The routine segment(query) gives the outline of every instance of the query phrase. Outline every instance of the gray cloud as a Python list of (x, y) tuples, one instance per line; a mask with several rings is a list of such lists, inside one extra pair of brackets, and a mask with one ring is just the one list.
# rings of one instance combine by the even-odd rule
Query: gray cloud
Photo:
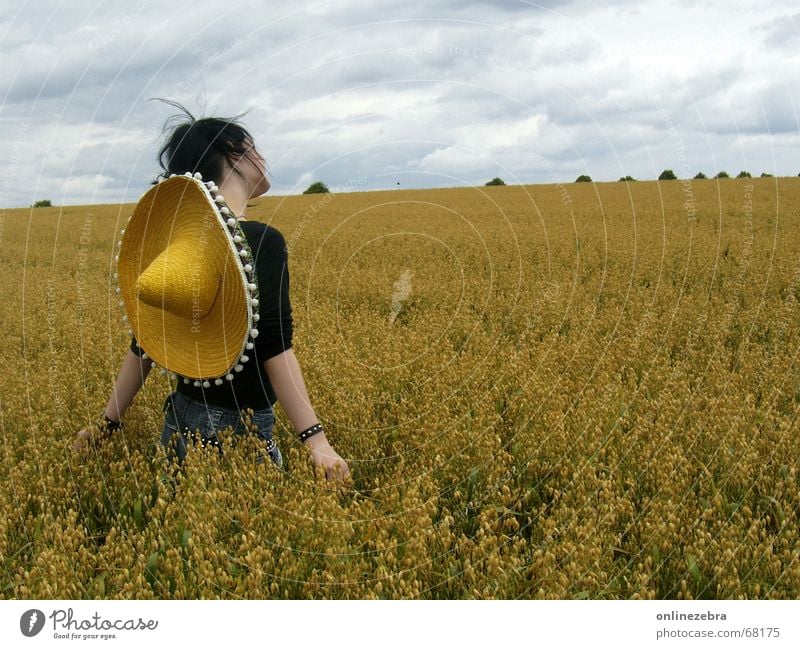
[(800, 38), (800, 13), (794, 13), (777, 17), (765, 23), (759, 25), (754, 28), (755, 32), (763, 32), (763, 42), (769, 49), (781, 49), (791, 47), (796, 47)]

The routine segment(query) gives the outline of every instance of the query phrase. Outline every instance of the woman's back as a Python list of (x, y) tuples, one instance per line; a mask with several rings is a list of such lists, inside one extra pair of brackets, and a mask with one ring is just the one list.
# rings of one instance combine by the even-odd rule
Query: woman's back
[[(239, 410), (248, 407), (258, 410), (270, 407), (277, 399), (264, 367), (264, 361), (285, 351), (292, 347), (293, 323), (289, 289), (288, 255), (284, 237), (280, 231), (269, 225), (256, 221), (243, 220), (239, 223), (253, 252), (260, 298), (258, 308), (259, 318), (258, 322), (259, 336), (255, 339), (254, 348), (241, 372), (234, 373), (234, 379), (217, 386), (212, 382), (208, 388), (194, 385), (195, 381), (179, 377), (176, 391), (194, 400), (212, 405)], [(140, 357), (144, 352), (133, 337), (129, 348)]]

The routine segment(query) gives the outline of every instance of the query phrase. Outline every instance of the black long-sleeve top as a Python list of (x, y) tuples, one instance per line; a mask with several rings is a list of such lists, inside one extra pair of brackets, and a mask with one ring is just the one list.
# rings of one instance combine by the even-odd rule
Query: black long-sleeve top
[[(242, 372), (233, 372), (234, 378), (218, 386), (212, 381), (210, 388), (195, 387), (193, 379), (188, 384), (179, 376), (176, 391), (203, 403), (238, 410), (249, 407), (255, 410), (264, 409), (275, 403), (277, 399), (263, 364), (265, 360), (282, 353), (292, 347), (293, 323), (289, 292), (288, 253), (284, 238), (276, 228), (257, 221), (241, 221), (240, 225), (253, 253), (257, 280), (259, 288), (259, 320), (257, 326), (259, 333), (254, 342), (254, 348), (248, 351), (249, 361), (243, 364)], [(140, 348), (134, 335), (129, 348), (140, 357), (145, 351)]]

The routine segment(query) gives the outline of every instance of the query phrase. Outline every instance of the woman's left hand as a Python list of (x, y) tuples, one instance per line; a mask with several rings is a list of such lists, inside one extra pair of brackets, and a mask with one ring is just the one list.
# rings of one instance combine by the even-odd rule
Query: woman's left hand
[(87, 427), (77, 432), (76, 437), (73, 443), (72, 448), (74, 451), (79, 452), (87, 449), (89, 445), (89, 442), (92, 437), (91, 430)]
[(323, 468), (327, 480), (336, 480), (347, 486), (351, 485), (353, 480), (346, 462), (331, 446), (325, 437), (323, 433), (319, 433), (306, 440), (305, 445), (310, 449), (314, 466)]

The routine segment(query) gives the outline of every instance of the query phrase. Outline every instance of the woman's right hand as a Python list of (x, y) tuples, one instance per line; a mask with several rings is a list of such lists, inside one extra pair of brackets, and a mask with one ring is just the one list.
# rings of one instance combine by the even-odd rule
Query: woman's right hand
[(346, 462), (332, 447), (325, 436), (324, 431), (311, 436), (303, 444), (311, 450), (313, 464), (315, 468), (320, 468), (324, 474), (327, 481), (331, 481), (345, 487), (353, 487), (353, 479), (349, 468)]

